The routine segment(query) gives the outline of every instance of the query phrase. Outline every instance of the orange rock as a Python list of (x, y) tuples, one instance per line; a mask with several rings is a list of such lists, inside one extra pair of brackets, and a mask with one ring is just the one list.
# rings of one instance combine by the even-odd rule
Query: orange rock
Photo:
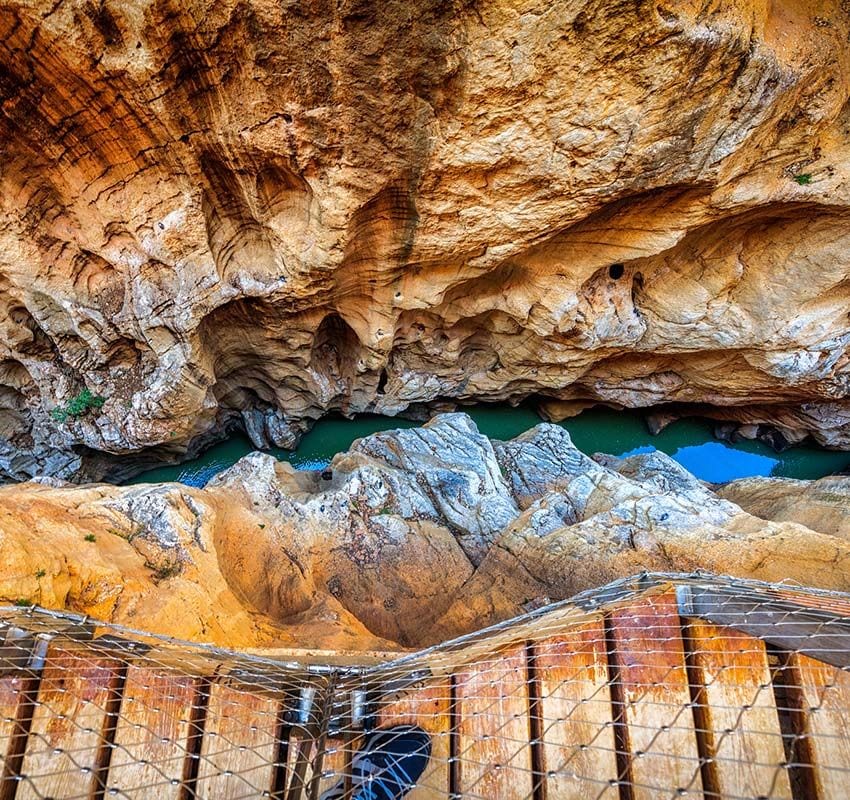
[(330, 479), (317, 472), (299, 472), (259, 452), (246, 457), (201, 490), (174, 484), (129, 486), (53, 486), (30, 483), (0, 488), (0, 602), (27, 601), (192, 640), (265, 651), (286, 648), (350, 651), (384, 651), (428, 644), (508, 618), (549, 599), (558, 599), (642, 570), (687, 571), (698, 569), (771, 581), (789, 579), (827, 589), (850, 591), (849, 477), (815, 481), (739, 481), (714, 491), (660, 452), (620, 458), (581, 455), (563, 428), (544, 424), (509, 442), (490, 443), (464, 414), (440, 415), (420, 429), (370, 435), (333, 460)]
[[(81, 0), (5, 2), (0, 24), (0, 471), (16, 479), (42, 474), (87, 479), (125, 474), (153, 461), (180, 457), (228, 426), (242, 425), (257, 443), (291, 444), (309, 422), (329, 411), (390, 413), (430, 400), (515, 400), (538, 393), (569, 410), (592, 400), (635, 407), (674, 402), (740, 407), (784, 403), (801, 431), (829, 430), (829, 446), (850, 446), (846, 392), (849, 22), (840, 0), (812, 3), (727, 1), (657, 5), (504, 0), (321, 4), (223, 0), (217, 4), (103, 1), (94, 11)], [(104, 402), (57, 421), (76, 407), (85, 388)]]

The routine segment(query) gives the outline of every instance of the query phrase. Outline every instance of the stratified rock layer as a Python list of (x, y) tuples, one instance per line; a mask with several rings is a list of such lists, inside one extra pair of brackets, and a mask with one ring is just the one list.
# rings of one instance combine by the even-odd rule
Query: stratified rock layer
[[(388, 643), (373, 636), (327, 593), (317, 594), (292, 561), (278, 553), (265, 579), (288, 601), (277, 618), (258, 612), (232, 585), (233, 572), (247, 573), (253, 554), (252, 532), (261, 530), (250, 513), (231, 508), (214, 495), (174, 484), (120, 490), (110, 486), (60, 487), (28, 484), (0, 489), (0, 596), (7, 602), (65, 609), (155, 632), (240, 648), (313, 647), (328, 649), (382, 649)], [(240, 542), (241, 557), (229, 561), (230, 544)]]
[[(848, 390), (848, 170), (850, 55), (846, 2), (801, 0), (650, 3), (637, 0), (417, 0), (317, 2), (118, 0), (1, 0), (0, 16), (0, 469), (13, 479), (38, 474), (91, 478), (194, 451), (229, 426), (243, 426), (257, 443), (291, 444), (306, 424), (328, 411), (397, 413), (412, 404), (441, 399), (517, 400), (534, 393), (549, 399), (552, 416), (589, 399), (636, 407), (670, 402), (748, 408), (749, 420), (770, 422), (779, 403), (784, 426), (839, 448), (850, 445)], [(64, 423), (51, 418), (86, 387), (106, 403)]]
[(719, 496), (736, 504), (748, 513), (768, 520), (796, 522), (811, 529), (850, 541), (850, 476), (829, 476), (821, 479), (810, 481), (781, 478), (750, 478), (734, 481), (718, 489)]
[[(0, 599), (37, 602), (175, 635), (243, 647), (297, 647), (370, 650), (427, 644), (518, 614), (532, 604), (558, 599), (641, 570), (688, 571), (698, 569), (775, 581), (789, 578), (827, 589), (850, 590), (850, 478), (833, 478), (828, 482), (734, 482), (716, 493), (665, 455), (656, 452), (619, 459), (581, 454), (561, 427), (546, 423), (509, 442), (490, 442), (464, 414), (439, 415), (422, 428), (378, 433), (357, 441), (325, 471), (299, 471), (260, 452), (248, 455), (201, 490), (172, 484), (131, 487), (23, 485), (0, 489)], [(789, 511), (792, 493), (804, 499), (795, 512)]]

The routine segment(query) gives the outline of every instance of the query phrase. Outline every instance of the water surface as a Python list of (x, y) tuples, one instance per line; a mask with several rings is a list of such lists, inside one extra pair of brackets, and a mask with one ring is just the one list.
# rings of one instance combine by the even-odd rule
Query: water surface
[[(760, 442), (743, 441), (736, 443), (720, 442), (713, 437), (713, 422), (695, 419), (678, 420), (655, 437), (648, 432), (642, 412), (598, 408), (588, 410), (559, 424), (569, 431), (577, 447), (586, 453), (603, 452), (619, 456), (660, 450), (668, 454), (699, 478), (713, 482), (722, 482), (749, 476), (779, 476), (808, 479), (822, 477), (850, 466), (850, 453), (830, 451), (811, 445), (796, 446), (780, 454)], [(328, 418), (321, 420), (303, 438), (298, 448), (292, 451), (273, 448), (269, 452), (279, 459), (288, 461), (299, 469), (319, 469), (328, 465), (335, 454), (347, 450), (353, 441), (376, 431), (413, 427), (419, 424), (403, 419), (360, 414), (356, 419)], [(209, 449), (198, 458), (180, 465), (157, 468), (134, 478), (131, 483), (178, 481), (193, 486), (203, 486), (214, 475), (256, 449), (245, 435), (235, 435)], [(530, 407), (513, 408), (505, 405), (481, 405), (464, 409), (475, 421), (482, 433), (491, 438), (510, 439), (540, 423), (540, 419)]]

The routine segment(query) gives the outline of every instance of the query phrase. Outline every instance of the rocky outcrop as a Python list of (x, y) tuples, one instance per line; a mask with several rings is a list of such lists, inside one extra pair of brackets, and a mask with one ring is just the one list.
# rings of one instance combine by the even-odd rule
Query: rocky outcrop
[(795, 522), (819, 532), (850, 541), (850, 476), (830, 476), (817, 480), (796, 480), (784, 478), (748, 478), (735, 481), (718, 488), (719, 496), (736, 504), (748, 513), (766, 520)]
[[(77, 479), (126, 473), (153, 461), (182, 458), (233, 426), (246, 429), (257, 444), (291, 445), (306, 425), (328, 411), (398, 413), (413, 404), (446, 399), (510, 400), (540, 394), (556, 411), (588, 400), (631, 406), (677, 403), (758, 409), (766, 422), (778, 403), (796, 428), (836, 447), (848, 447), (848, 171), (850, 52), (846, 3), (718, 1), (713, 4), (526, 0), (259, 3), (89, 0), (2, 0), (0, 21), (0, 469), (14, 480), (42, 473)], [(103, 405), (81, 403), (85, 388)]]
[[(213, 479), (203, 491), (177, 485), (85, 488), (31, 484), (0, 489), (0, 548), (8, 556), (0, 570), (0, 596), (75, 610), (184, 637), (252, 647), (314, 647), (370, 650), (427, 644), (520, 613), (525, 609), (644, 569), (677, 571), (700, 569), (773, 581), (791, 578), (812, 586), (850, 591), (850, 511), (844, 499), (850, 492), (850, 477), (815, 483), (764, 480), (766, 503), (743, 481), (713, 491), (661, 452), (619, 458), (581, 454), (561, 427), (545, 423), (507, 443), (487, 440), (465, 414), (444, 414), (420, 428), (377, 433), (358, 441), (323, 471), (299, 471), (264, 454), (253, 453)], [(829, 512), (784, 511), (778, 498), (794, 492), (809, 504), (829, 505)]]
[[(174, 484), (120, 489), (109, 486), (76, 487), (30, 484), (0, 489), (0, 550), (4, 554), (0, 571), (0, 596), (7, 602), (70, 610), (145, 630), (240, 648), (301, 647), (307, 641), (314, 647), (332, 649), (380, 649), (388, 644), (373, 636), (329, 595), (313, 593), (294, 563), (278, 555), (275, 564), (278, 588), (291, 592), (287, 609), (277, 619), (259, 612), (231, 587), (229, 576), (236, 569), (242, 574), (264, 568), (251, 560), (252, 534), (251, 518), (223, 504), (218, 497)], [(228, 543), (237, 538), (242, 544), (242, 558), (228, 563)]]

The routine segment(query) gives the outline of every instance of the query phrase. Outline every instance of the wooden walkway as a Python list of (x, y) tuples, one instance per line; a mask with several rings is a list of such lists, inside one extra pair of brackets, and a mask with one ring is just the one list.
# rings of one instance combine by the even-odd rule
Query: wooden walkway
[(432, 734), (432, 759), (409, 800), (458, 797), (635, 800), (666, 797), (836, 799), (850, 796), (850, 675), (844, 670), (847, 600), (778, 589), (767, 594), (696, 583), (644, 582), (606, 600), (567, 604), (446, 646), (366, 669), (285, 669), (277, 677), (270, 662), (231, 662), (193, 651), (184, 663), (174, 646), (128, 646), (126, 637), (86, 638), (62, 629), (49, 636), (18, 618), (7, 622), (0, 678), (0, 798), (204, 798), (209, 800), (314, 797), (350, 773), (351, 759), (369, 728), (416, 723)]

